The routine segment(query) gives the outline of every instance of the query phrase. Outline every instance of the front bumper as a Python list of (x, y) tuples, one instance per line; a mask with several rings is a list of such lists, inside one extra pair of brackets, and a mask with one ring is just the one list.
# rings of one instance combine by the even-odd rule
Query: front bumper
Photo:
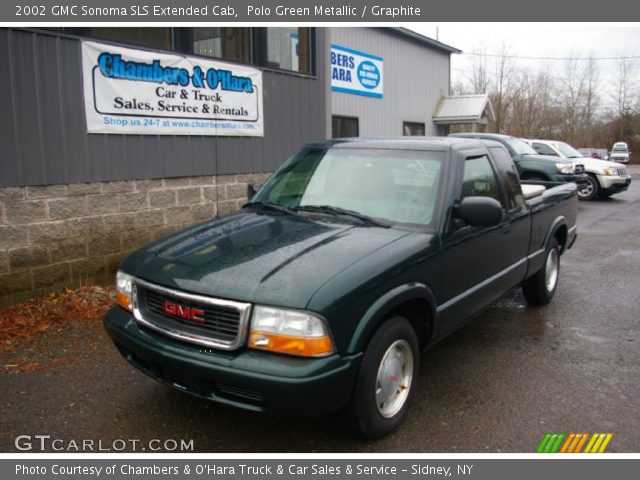
[(628, 189), (631, 183), (631, 176), (598, 176), (598, 180), (600, 185), (600, 190), (606, 193), (615, 193), (624, 191)]
[(568, 183), (572, 182), (578, 185), (584, 185), (588, 183), (588, 175), (583, 173), (584, 174), (557, 174), (554, 179), (556, 181), (560, 183)]
[(335, 355), (325, 358), (305, 359), (244, 349), (228, 352), (216, 350), (174, 340), (139, 325), (127, 311), (120, 307), (113, 307), (107, 314), (104, 320), (105, 329), (120, 352), (129, 363), (154, 379), (187, 393), (221, 403), (255, 411), (267, 411), (281, 414), (307, 416), (319, 415), (338, 410), (346, 406), (350, 400), (362, 354), (346, 357)]

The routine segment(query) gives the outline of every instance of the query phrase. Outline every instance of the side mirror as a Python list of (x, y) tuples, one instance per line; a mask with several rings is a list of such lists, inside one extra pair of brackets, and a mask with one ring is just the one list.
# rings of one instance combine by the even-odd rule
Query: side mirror
[(501, 204), (495, 198), (480, 196), (471, 196), (463, 199), (454, 209), (455, 215), (465, 221), (467, 225), (476, 227), (485, 227), (498, 225), (502, 221), (503, 211)]
[(263, 183), (253, 182), (248, 184), (248, 190), (247, 194), (248, 200), (251, 200), (260, 189), (262, 187)]

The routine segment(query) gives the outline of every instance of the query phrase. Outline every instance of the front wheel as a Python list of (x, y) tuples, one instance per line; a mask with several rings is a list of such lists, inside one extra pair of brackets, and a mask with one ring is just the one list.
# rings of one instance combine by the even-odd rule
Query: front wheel
[(598, 195), (599, 189), (599, 185), (597, 179), (591, 175), (587, 175), (587, 183), (580, 187), (578, 187), (578, 198), (581, 200), (590, 200), (594, 198)]
[(418, 373), (419, 353), (417, 335), (409, 321), (402, 317), (395, 317), (386, 321), (373, 336), (365, 352), (357, 381), (351, 408), (356, 430), (363, 436), (369, 438), (379, 438), (392, 432), (402, 421), (406, 415), (414, 391), (414, 387)]
[(549, 303), (554, 296), (558, 283), (560, 267), (560, 251), (557, 239), (552, 239), (546, 251), (546, 257), (545, 262), (542, 268), (532, 276), (525, 281), (522, 287), (523, 293), (527, 301), (534, 305), (545, 305)]

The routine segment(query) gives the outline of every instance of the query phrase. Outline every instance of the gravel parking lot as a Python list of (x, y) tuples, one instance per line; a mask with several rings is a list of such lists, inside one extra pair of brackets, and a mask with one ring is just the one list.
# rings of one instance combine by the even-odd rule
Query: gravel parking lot
[[(552, 304), (542, 308), (529, 308), (517, 290), (475, 320), (422, 356), (419, 389), (407, 421), (392, 435), (379, 441), (362, 441), (351, 434), (341, 413), (317, 419), (280, 418), (247, 412), (207, 402), (164, 387), (130, 367), (115, 350), (102, 328), (101, 317), (88, 324), (72, 324), (20, 343), (17, 351), (0, 353), (0, 452), (15, 452), (15, 436), (43, 434), (69, 442), (90, 439), (109, 447), (115, 439), (139, 439), (141, 448), (151, 440), (193, 440), (194, 451), (209, 452), (533, 452), (546, 432), (613, 432), (607, 452), (640, 452), (638, 413), (640, 405), (640, 234), (640, 168), (633, 166), (634, 182), (628, 192), (607, 199), (580, 203), (577, 244), (562, 258), (560, 285)], [(37, 362), (38, 368), (15, 374), (1, 367), (25, 360)]]

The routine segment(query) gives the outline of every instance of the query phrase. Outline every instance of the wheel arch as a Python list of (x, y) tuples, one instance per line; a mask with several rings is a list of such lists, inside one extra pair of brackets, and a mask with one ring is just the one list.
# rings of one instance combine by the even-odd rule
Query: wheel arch
[(361, 318), (353, 334), (347, 350), (350, 354), (364, 351), (366, 345), (375, 332), (386, 319), (395, 316), (403, 316), (410, 322), (416, 331), (421, 348), (427, 346), (434, 337), (434, 326), (437, 316), (435, 295), (427, 285), (420, 283), (407, 283), (396, 287), (388, 291), (372, 304)]
[(564, 253), (567, 247), (568, 237), (568, 224), (567, 220), (564, 216), (560, 216), (555, 219), (552, 223), (549, 229), (545, 238), (544, 245), (545, 251), (548, 247), (550, 242), (554, 237), (557, 240), (560, 247), (560, 254)]

